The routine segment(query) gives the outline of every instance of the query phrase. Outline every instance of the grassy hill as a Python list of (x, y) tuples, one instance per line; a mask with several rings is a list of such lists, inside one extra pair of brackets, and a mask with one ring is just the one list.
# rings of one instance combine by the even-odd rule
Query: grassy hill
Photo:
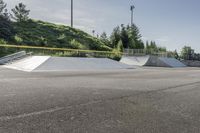
[(66, 26), (62, 25), (58, 25), (51, 23), (40, 21), (33, 20), (29, 20), (29, 21), (21, 23), (19, 23), (13, 22), (12, 24), (15, 30), (15, 34), (12, 41), (8, 42), (10, 44), (20, 45), (41, 46), (59, 48), (69, 48), (76, 49), (93, 50), (108, 51), (112, 50), (111, 48), (107, 46), (102, 42), (98, 39), (80, 30)]

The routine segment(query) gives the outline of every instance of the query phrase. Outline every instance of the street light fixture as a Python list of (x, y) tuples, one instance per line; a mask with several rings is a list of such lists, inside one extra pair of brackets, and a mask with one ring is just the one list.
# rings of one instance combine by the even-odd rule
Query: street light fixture
[(73, 0), (71, 0), (71, 26), (73, 29)]
[(132, 4), (130, 9), (131, 11), (131, 27), (133, 24), (133, 11), (135, 8), (134, 4), (133, 6)]

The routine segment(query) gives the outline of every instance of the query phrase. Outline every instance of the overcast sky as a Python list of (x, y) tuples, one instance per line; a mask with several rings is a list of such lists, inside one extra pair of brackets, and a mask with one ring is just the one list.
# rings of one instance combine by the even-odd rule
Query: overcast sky
[[(200, 52), (200, 0), (134, 0), (134, 2), (130, 0), (74, 0), (74, 23), (76, 28), (79, 28), (91, 34), (91, 31), (94, 30), (99, 34), (104, 31), (110, 34), (113, 28), (121, 24), (126, 24), (130, 23), (130, 4), (134, 3), (135, 7), (134, 14), (134, 23), (139, 27), (144, 40), (155, 40), (161, 46), (166, 46), (168, 49), (173, 50), (182, 48), (185, 45), (190, 45), (195, 48), (197, 52)], [(4, 0), (8, 5), (9, 9), (14, 7), (17, 3), (22, 2), (26, 4), (27, 8), (31, 10), (30, 14), (31, 18), (57, 23), (68, 25), (70, 25), (70, 0)]]

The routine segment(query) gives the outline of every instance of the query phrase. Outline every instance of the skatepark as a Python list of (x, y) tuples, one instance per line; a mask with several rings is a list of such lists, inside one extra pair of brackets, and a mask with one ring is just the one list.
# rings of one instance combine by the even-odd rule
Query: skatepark
[(70, 132), (79, 133), (77, 132), (100, 133), (117, 133), (126, 132), (153, 133), (157, 132), (168, 133), (187, 132), (198, 133), (200, 129), (199, 126), (199, 99), (200, 94), (199, 87), (200, 83), (199, 76), (200, 69), (187, 67), (175, 59), (162, 57), (148, 56), (142, 56), (122, 57), (122, 60), (118, 62), (107, 58), (90, 58), (68, 57), (59, 57), (31, 55), (21, 52), (16, 54), (1, 58), (0, 75), (0, 132), (4, 133), (21, 132), (36, 132), (40, 133), (57, 132), (63, 133)]
[(0, 133), (200, 133), (200, 36), (200, 0), (187, 1), (177, 0), (166, 1), (158, 0), (153, 1), (143, 0), (131, 0), (127, 1), (123, 0), (0, 0)]
[(174, 68), (187, 67), (183, 63), (176, 59), (175, 58), (161, 57), (151, 55), (141, 56), (122, 56), (121, 60), (119, 62), (106, 58), (100, 58), (68, 57), (62, 57), (40, 56), (33, 56), (28, 54), (24, 51), (23, 51), (16, 53), (0, 58), (0, 64), (3, 64), (3, 67), (13, 69), (25, 71), (29, 72), (40, 71), (57, 71), (78, 70), (104, 70), (111, 69), (109, 70), (122, 69), (133, 69), (136, 67), (148, 66), (151, 67), (165, 67)]
[(199, 99), (200, 93), (199, 88), (200, 84), (199, 75), (200, 69), (196, 68), (190, 68), (186, 67), (182, 68), (142, 67), (139, 69), (100, 69), (97, 71), (88, 70), (70, 71), (49, 71), (27, 72), (10, 69), (4, 67), (0, 67), (0, 109), (0, 132), (4, 133), (21, 132), (36, 132), (40, 133), (57, 132), (63, 133), (70, 132), (86, 132), (91, 133), (95, 132), (99, 133), (103, 132), (116, 133), (126, 132), (153, 133), (157, 132), (168, 133), (187, 132), (198, 133), (200, 129), (199, 126)]

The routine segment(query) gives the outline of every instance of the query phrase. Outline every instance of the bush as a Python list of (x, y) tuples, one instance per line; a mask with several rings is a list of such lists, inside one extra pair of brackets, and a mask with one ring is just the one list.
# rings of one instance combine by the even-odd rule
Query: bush
[(73, 40), (72, 39), (70, 43), (72, 48), (77, 49), (84, 49), (85, 47), (80, 43), (74, 39)]
[(22, 44), (23, 40), (22, 38), (17, 35), (16, 36), (15, 34), (14, 39), (17, 44)]
[(0, 44), (7, 44), (7, 41), (3, 40), (5, 39), (0, 39)]

